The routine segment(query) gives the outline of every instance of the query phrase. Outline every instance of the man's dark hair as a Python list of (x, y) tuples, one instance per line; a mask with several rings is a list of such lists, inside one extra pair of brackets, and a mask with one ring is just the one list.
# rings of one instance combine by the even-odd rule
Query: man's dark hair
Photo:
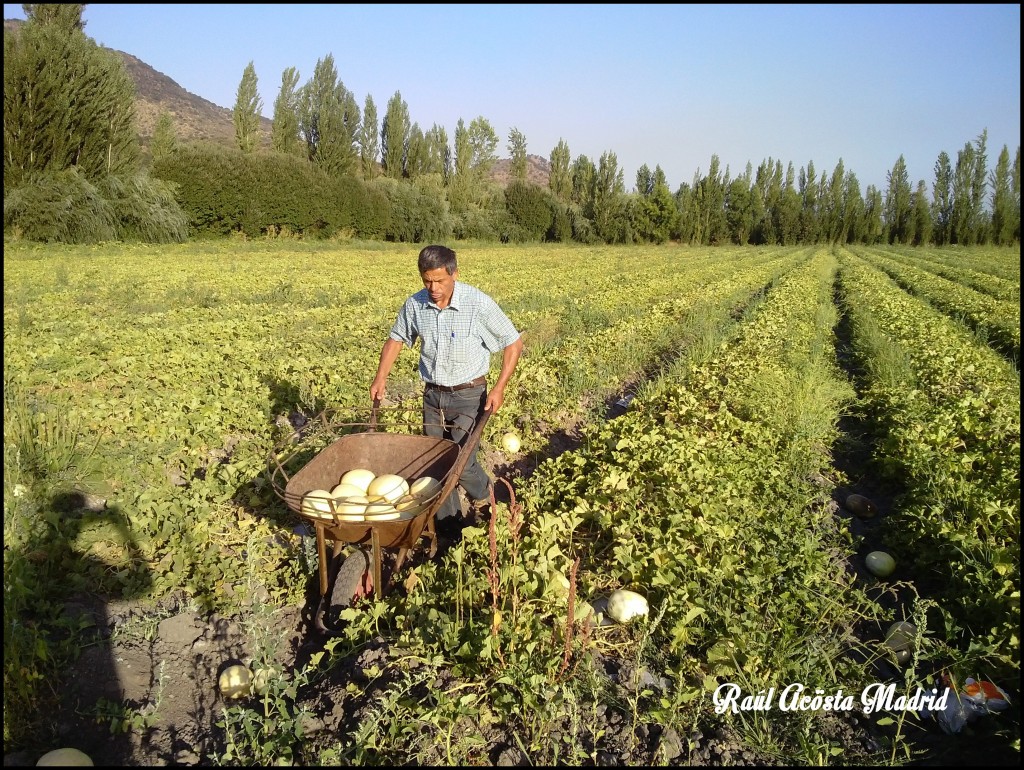
[(431, 245), (422, 249), (418, 258), (418, 269), (421, 274), (427, 271), (439, 268), (444, 268), (449, 275), (453, 275), (457, 268), (456, 253), (451, 249), (445, 246), (439, 245)]

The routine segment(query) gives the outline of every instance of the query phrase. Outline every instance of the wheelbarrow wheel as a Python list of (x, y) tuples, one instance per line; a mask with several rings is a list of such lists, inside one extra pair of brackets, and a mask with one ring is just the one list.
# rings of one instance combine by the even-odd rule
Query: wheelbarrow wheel
[(357, 600), (372, 592), (372, 569), (370, 559), (365, 549), (359, 548), (346, 557), (340, 566), (332, 588), (330, 606), (333, 611), (351, 606)]

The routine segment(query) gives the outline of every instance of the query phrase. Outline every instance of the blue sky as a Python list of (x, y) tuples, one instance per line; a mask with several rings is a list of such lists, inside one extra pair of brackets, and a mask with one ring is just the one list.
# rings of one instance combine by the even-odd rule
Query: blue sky
[[(498, 156), (507, 157), (508, 134), (515, 127), (526, 137), (528, 152), (548, 158), (560, 138), (567, 142), (572, 158), (585, 154), (596, 164), (604, 152), (614, 153), (630, 191), (640, 165), (662, 166), (672, 190), (708, 169), (713, 154), (735, 176), (769, 158), (830, 174), (840, 160), (859, 177), (862, 193), (871, 184), (885, 191), (887, 174), (902, 154), (913, 186), (923, 178), (930, 192), (937, 155), (946, 150), (954, 164), (959, 150), (987, 128), (989, 169), (1005, 144), (1012, 160), (1020, 142), (1020, 5), (659, 5), (591, 4), (471, 5), (87, 4), (85, 33), (102, 45), (135, 55), (191, 92), (230, 109), (246, 64), (254, 62), (265, 115), (270, 118), (285, 68), (295, 66), (304, 85), (319, 60), (333, 54), (340, 80), (362, 106), (369, 93), (383, 118), (388, 102), (398, 91), (423, 131), (440, 124), (452, 142), (457, 121), (485, 117), (499, 136)], [(4, 18), (25, 18), (20, 4), (4, 6)]]

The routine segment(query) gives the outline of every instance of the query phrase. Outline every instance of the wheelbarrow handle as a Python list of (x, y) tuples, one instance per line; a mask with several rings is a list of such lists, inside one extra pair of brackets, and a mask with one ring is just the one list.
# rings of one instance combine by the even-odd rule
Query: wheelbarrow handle
[(455, 488), (471, 456), (477, 449), (484, 427), (491, 415), (491, 411), (483, 411), (461, 448), (455, 464), (448, 476), (437, 499), (443, 502)]

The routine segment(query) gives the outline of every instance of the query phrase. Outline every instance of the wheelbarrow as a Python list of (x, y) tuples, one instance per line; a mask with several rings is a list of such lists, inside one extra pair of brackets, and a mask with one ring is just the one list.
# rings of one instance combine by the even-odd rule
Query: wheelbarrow
[[(327, 435), (331, 442), (292, 474), (286, 470), (308, 452), (303, 429), (290, 436), (290, 447), (270, 455), (270, 478), (274, 490), (290, 509), (312, 525), (315, 530), (319, 577), (319, 603), (315, 616), (316, 627), (324, 633), (323, 615), (329, 602), (329, 590), (341, 567), (339, 559), (346, 545), (370, 546), (373, 592), (378, 599), (385, 593), (382, 578), (382, 549), (399, 549), (392, 576), (399, 572), (409, 554), (423, 536), (430, 541), (429, 557), (433, 558), (437, 551), (436, 514), (455, 488), (480, 439), (490, 412), (483, 412), (462, 444), (448, 439), (409, 433), (392, 433), (379, 429), (380, 403), (375, 399), (369, 423), (337, 421), (326, 411), (314, 419), (309, 427), (322, 428), (311, 435)], [(378, 520), (368, 517), (361, 521), (346, 520), (338, 509), (341, 501), (327, 499), (316, 512), (302, 505), (308, 492), (320, 489), (331, 490), (345, 473), (354, 469), (368, 469), (375, 475), (392, 474), (413, 480), (429, 476), (439, 481), (439, 487), (406, 516)], [(328, 569), (327, 540), (334, 541)]]

